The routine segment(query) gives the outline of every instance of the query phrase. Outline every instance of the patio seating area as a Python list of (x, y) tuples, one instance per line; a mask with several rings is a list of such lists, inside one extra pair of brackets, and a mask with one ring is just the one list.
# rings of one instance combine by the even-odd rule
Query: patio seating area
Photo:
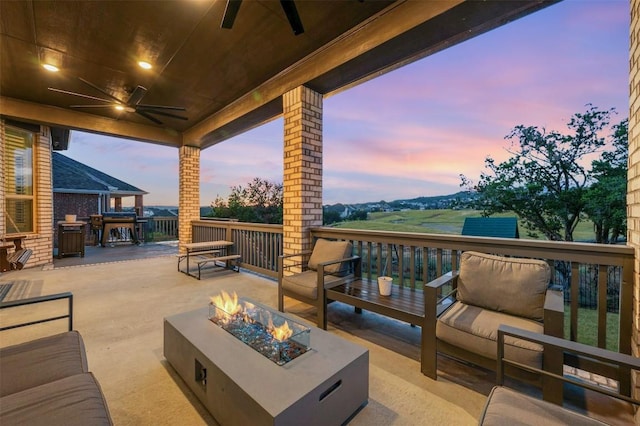
[[(226, 271), (205, 275), (199, 282), (175, 269), (176, 256), (164, 256), (118, 262), (128, 273), (114, 270), (112, 262), (59, 267), (57, 260), (53, 269), (30, 268), (0, 275), (0, 281), (40, 282), (27, 297), (69, 291), (74, 293), (74, 326), (84, 337), (89, 367), (102, 387), (114, 423), (119, 425), (168, 424), (217, 424), (163, 357), (163, 318), (204, 307), (212, 296), (223, 290), (235, 292), (275, 308), (278, 302), (276, 281), (243, 270), (239, 273)], [(441, 356), (438, 360), (438, 380), (433, 380), (420, 373), (420, 328), (366, 311), (359, 315), (354, 314), (352, 306), (335, 302), (328, 311), (328, 332), (369, 349), (369, 403), (348, 423), (354, 425), (403, 425), (426, 424), (469, 425), (477, 424), (488, 396), (495, 383), (495, 373)], [(591, 415), (605, 417), (613, 424), (633, 424), (631, 413), (589, 398), (586, 403)], [(3, 346), (65, 330), (65, 321), (40, 326), (35, 330), (10, 331), (3, 333)], [(316, 325), (316, 308), (287, 298), (287, 312), (299, 316), (311, 325)], [(515, 382), (509, 386), (531, 395), (540, 396), (539, 389)], [(570, 394), (569, 404), (584, 405), (584, 394)], [(8, 320), (4, 311), (0, 317), (2, 324)]]

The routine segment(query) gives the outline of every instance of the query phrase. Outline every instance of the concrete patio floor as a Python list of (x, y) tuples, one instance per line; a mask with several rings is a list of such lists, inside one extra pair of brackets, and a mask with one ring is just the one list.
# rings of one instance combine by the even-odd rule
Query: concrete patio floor
[[(85, 341), (90, 368), (100, 382), (116, 425), (213, 425), (217, 424), (165, 360), (163, 354), (163, 317), (204, 307), (212, 296), (224, 289), (275, 307), (277, 287), (275, 281), (246, 272), (210, 271), (199, 281), (175, 270), (177, 247), (132, 246), (91, 248), (84, 257), (57, 259), (47, 268), (29, 268), (0, 275), (0, 282), (15, 282), (24, 288), (19, 297), (24, 297), (70, 291), (74, 294), (74, 328), (80, 331)], [(420, 374), (419, 355), (420, 329), (367, 312), (357, 316), (349, 306), (334, 302), (329, 309), (329, 331), (370, 350), (370, 371), (369, 402), (349, 424), (356, 425), (475, 425), (495, 379), (493, 373), (442, 357), (439, 361), (440, 373), (437, 382)], [(59, 322), (41, 326), (36, 330), (15, 330), (2, 333), (2, 346), (64, 330), (65, 324)], [(314, 308), (289, 300), (286, 304), (287, 310), (313, 325), (315, 318)], [(629, 424), (630, 417), (621, 407), (607, 405), (606, 416), (614, 415), (613, 424)], [(1, 312), (1, 324), (32, 313)], [(600, 415), (601, 406), (588, 406)], [(538, 392), (525, 386), (527, 392)], [(145, 254), (146, 247), (153, 248)]]

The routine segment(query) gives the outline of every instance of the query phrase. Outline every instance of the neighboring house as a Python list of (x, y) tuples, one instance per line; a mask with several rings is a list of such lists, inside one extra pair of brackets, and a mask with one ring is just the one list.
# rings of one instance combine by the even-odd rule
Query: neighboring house
[(54, 215), (54, 221), (63, 220), (66, 214), (75, 214), (80, 218), (87, 218), (92, 214), (101, 214), (106, 211), (120, 211), (122, 207), (122, 197), (135, 197), (135, 209), (138, 214), (142, 216), (143, 208), (143, 197), (147, 192), (100, 171), (76, 161), (57, 152), (52, 152)]
[(483, 217), (469, 217), (465, 219), (461, 235), (488, 237), (509, 238), (519, 238), (519, 231), (516, 217), (503, 217), (499, 218)]
[(143, 195), (148, 193), (136, 187), (56, 152), (52, 152), (53, 200), (54, 225), (59, 221), (63, 221), (66, 214), (75, 214), (79, 220), (88, 221), (90, 215), (99, 214), (108, 211), (122, 211), (122, 197), (135, 197), (135, 210), (138, 215), (143, 216)]

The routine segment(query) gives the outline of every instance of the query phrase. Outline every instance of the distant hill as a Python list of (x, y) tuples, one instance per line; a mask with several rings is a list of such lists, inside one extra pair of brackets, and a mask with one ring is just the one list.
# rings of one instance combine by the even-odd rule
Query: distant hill
[[(359, 210), (372, 211), (388, 211), (408, 209), (441, 209), (464, 208), (477, 197), (476, 193), (469, 191), (461, 191), (453, 194), (436, 196), (426, 196), (409, 199), (400, 199), (392, 201), (375, 201), (351, 204), (339, 203), (323, 206), (324, 210), (335, 212), (340, 214), (347, 213)], [(178, 206), (145, 206), (145, 209), (153, 211), (155, 215), (161, 216), (170, 215), (177, 215), (178, 210)], [(211, 206), (200, 206), (200, 216), (203, 217), (209, 216), (212, 212)]]
[(476, 193), (469, 191), (461, 191), (453, 194), (436, 196), (426, 196), (409, 199), (400, 199), (392, 201), (375, 201), (363, 203), (347, 204), (339, 203), (331, 205), (325, 205), (324, 208), (327, 211), (341, 212), (357, 210), (376, 211), (388, 211), (408, 209), (446, 209), (466, 207), (472, 201), (477, 197)]

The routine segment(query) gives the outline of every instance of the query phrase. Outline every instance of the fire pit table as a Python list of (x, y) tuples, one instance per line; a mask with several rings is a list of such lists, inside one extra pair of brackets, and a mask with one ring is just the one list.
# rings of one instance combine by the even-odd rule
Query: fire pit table
[[(341, 425), (348, 421), (368, 402), (369, 356), (368, 350), (315, 327), (309, 326), (309, 350), (283, 365), (279, 365), (255, 350), (210, 320), (210, 310), (205, 308), (168, 317), (164, 321), (164, 356), (188, 386), (221, 425)], [(273, 310), (274, 314), (298, 323), (293, 317)]]

